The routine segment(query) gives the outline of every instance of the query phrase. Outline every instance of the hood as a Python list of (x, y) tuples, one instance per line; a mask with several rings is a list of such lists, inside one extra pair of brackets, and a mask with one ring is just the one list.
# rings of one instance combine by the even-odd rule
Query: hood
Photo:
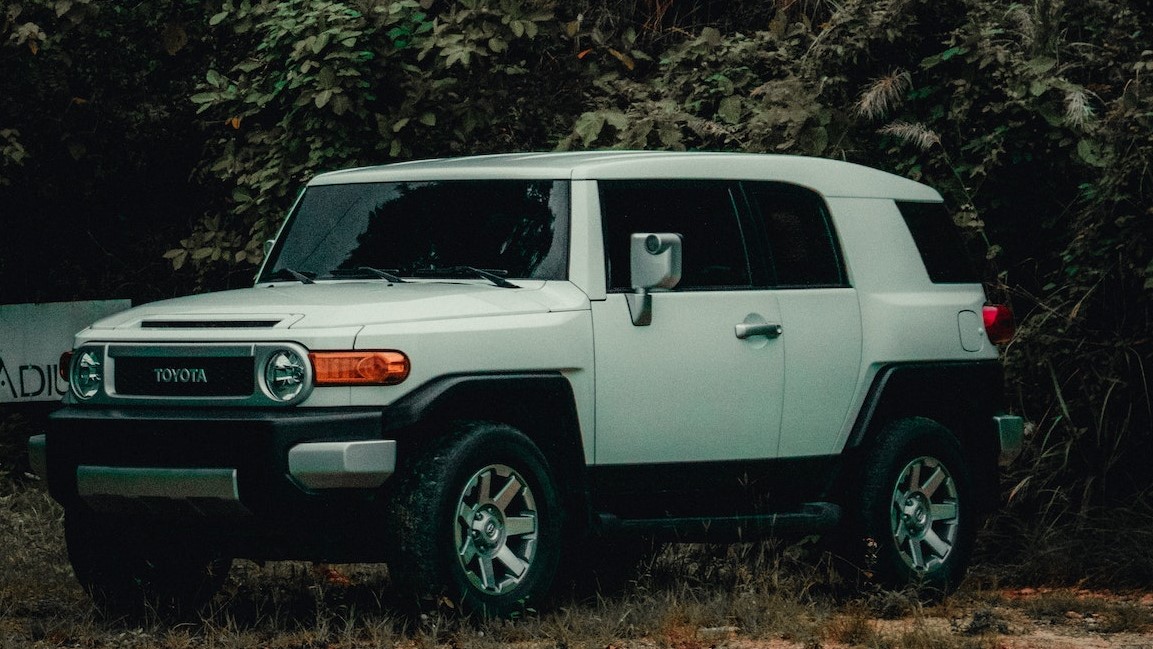
[(514, 289), (496, 287), (486, 282), (414, 281), (392, 284), (382, 281), (320, 281), (314, 284), (281, 283), (166, 300), (145, 305), (107, 317), (91, 326), (96, 329), (205, 327), (210, 328), (283, 327), (331, 328), (502, 315), (529, 314), (589, 308), (583, 294), (568, 282), (516, 280), (522, 288)]

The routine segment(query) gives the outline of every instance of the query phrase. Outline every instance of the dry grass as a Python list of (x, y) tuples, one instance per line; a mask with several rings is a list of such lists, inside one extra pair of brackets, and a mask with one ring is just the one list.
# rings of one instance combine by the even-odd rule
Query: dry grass
[(785, 647), (867, 647), (881, 649), (963, 649), (1002, 646), (1001, 639), (1022, 635), (1038, 623), (1077, 633), (1142, 633), (1153, 629), (1153, 602), (1071, 590), (1009, 591), (995, 586), (996, 579), (980, 572), (963, 591), (928, 609), (906, 593), (849, 594), (806, 545), (783, 548), (767, 543), (730, 546), (672, 545), (640, 568), (631, 587), (621, 595), (583, 601), (561, 600), (548, 612), (513, 621), (469, 621), (436, 614), (416, 618), (400, 614), (389, 599), (387, 569), (370, 565), (340, 566), (336, 573), (300, 563), (278, 562), (263, 566), (239, 561), (223, 591), (199, 622), (171, 626), (155, 620), (130, 628), (102, 622), (71, 576), (62, 540), (61, 512), (38, 483), (18, 485), (8, 478), (0, 486), (0, 647), (155, 647), (177, 649), (264, 647), (271, 649), (348, 649), (374, 647), (489, 649), (508, 647), (705, 649), (720, 646)]
[[(728, 545), (671, 545), (640, 567), (624, 593), (581, 601), (560, 598), (547, 612), (513, 621), (460, 620), (448, 615), (406, 616), (393, 601), (386, 567), (371, 565), (338, 566), (335, 573), (303, 563), (275, 562), (263, 566), (240, 560), (210, 610), (196, 623), (170, 625), (154, 619), (130, 628), (103, 621), (74, 580), (63, 543), (62, 512), (40, 483), (25, 476), (16, 463), (0, 461), (0, 649), (34, 647), (103, 647), (185, 649), (264, 647), (271, 649), (355, 649), (371, 647), (494, 649), (498, 647), (696, 649), (724, 646), (790, 648), (839, 647), (971, 649), (1008, 646), (1044, 626), (1050, 632), (1123, 638), (1130, 646), (1153, 646), (1153, 595), (1136, 590), (1120, 594), (1100, 590), (1025, 588), (1031, 583), (1074, 583), (1088, 555), (1103, 555), (1110, 570), (1101, 577), (1120, 574), (1123, 560), (1139, 561), (1148, 536), (1131, 526), (1144, 527), (1150, 518), (1112, 516), (1114, 526), (1104, 530), (1100, 521), (1083, 520), (1084, 537), (1026, 531), (1033, 562), (1017, 563), (991, 549), (1006, 546), (1015, 528), (1005, 525), (985, 535), (980, 564), (962, 591), (929, 608), (908, 593), (881, 591), (863, 594), (848, 589), (808, 542), (786, 547), (771, 543)], [(1050, 568), (1072, 566), (1065, 573), (1040, 571), (1038, 561)]]

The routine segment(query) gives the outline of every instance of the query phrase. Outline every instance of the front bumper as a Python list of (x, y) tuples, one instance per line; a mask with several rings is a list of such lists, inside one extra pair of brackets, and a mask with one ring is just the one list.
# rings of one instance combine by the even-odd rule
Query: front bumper
[(382, 412), (377, 409), (288, 410), (104, 409), (66, 408), (51, 415), (49, 434), (29, 439), (29, 457), (35, 471), (47, 479), (52, 496), (67, 507), (77, 505), (99, 512), (168, 515), (295, 517), (312, 510), (321, 516), (335, 504), (371, 501), (396, 469), (396, 441), (382, 439)]

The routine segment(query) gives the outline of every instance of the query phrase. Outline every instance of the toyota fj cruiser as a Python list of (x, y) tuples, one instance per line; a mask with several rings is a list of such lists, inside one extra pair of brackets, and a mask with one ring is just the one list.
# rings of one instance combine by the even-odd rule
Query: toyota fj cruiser
[(67, 363), (71, 392), (44, 435), (30, 439), (30, 455), (64, 509), (69, 555), (79, 581), (105, 611), (127, 611), (146, 602), (185, 609), (206, 602), (223, 582), (232, 558), (387, 562), (399, 591), (415, 598), (447, 598), (465, 611), (504, 616), (537, 603), (553, 584), (564, 553), (592, 558), (562, 562), (576, 571), (606, 566), (613, 555), (594, 550), (626, 538), (721, 541), (828, 532), (850, 560), (884, 584), (951, 588), (963, 577), (980, 517), (998, 502), (997, 468), (1020, 450), (1023, 420), (1004, 411), (997, 344), (1012, 334), (1011, 314), (987, 299), (937, 191), (910, 180), (845, 162), (785, 156), (699, 153), (591, 152), (500, 155), (407, 163), (322, 174), (308, 183), (268, 252), (252, 288), (161, 301), (114, 315), (78, 333)]

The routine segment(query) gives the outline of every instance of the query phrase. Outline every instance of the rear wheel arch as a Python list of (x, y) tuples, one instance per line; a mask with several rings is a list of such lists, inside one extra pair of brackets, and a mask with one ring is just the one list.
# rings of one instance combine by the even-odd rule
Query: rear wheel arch
[[(992, 417), (1004, 410), (1002, 369), (999, 362), (991, 360), (892, 364), (880, 369), (870, 387), (867, 398), (844, 450), (847, 455), (861, 457), (883, 442), (887, 431), (894, 423), (915, 418), (927, 419), (944, 428), (957, 440), (971, 473), (977, 504), (983, 510), (995, 508), (999, 491), (997, 463), (998, 441)], [(842, 488), (852, 486), (858, 476), (847, 475), (842, 478)]]

